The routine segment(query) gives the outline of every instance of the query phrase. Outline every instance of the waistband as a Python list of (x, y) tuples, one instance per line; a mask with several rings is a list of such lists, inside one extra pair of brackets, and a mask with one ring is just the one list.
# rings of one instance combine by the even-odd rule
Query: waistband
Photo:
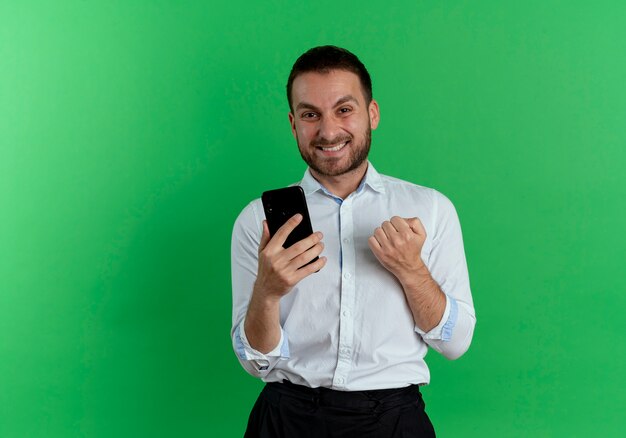
[(294, 384), (284, 379), (283, 383), (275, 382), (267, 383), (263, 391), (265, 395), (276, 400), (282, 396), (312, 403), (319, 406), (337, 407), (359, 409), (374, 409), (382, 405), (388, 407), (413, 402), (423, 403), (420, 390), (418, 385), (412, 385), (402, 388), (359, 391), (340, 391), (322, 387), (314, 388)]

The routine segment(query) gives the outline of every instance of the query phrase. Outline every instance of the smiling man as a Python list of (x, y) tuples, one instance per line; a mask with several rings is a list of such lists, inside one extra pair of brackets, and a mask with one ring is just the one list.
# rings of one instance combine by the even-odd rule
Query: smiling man
[(370, 75), (354, 53), (331, 45), (309, 49), (295, 62), (287, 83), (290, 125), (302, 158), (309, 165), (300, 184), (305, 193), (315, 233), (286, 249), (281, 246), (302, 218), (294, 215), (271, 239), (260, 200), (255, 200), (242, 211), (234, 226), (232, 245), (233, 318), (232, 334), (234, 349), (244, 369), (267, 382), (250, 415), (245, 437), (430, 437), (436, 434), (426, 413), (419, 386), (430, 383), (430, 373), (424, 359), (429, 346), (451, 360), (459, 357), (470, 347), (475, 319), (459, 221), (454, 208), (446, 197), (434, 190), (379, 174), (368, 160), (372, 130), (377, 128), (380, 116), (378, 104), (373, 98)]

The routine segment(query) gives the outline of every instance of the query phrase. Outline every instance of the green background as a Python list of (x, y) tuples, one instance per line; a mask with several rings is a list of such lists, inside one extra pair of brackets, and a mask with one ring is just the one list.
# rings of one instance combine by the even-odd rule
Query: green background
[(626, 115), (626, 3), (619, 1), (421, 1), (373, 2), (57, 1), (41, 2), (4, 0), (0, 2), (0, 437), (240, 437), (261, 384), (241, 370), (230, 345), (230, 232), (238, 212), (262, 191), (299, 181), (305, 169), (289, 130), (284, 86), (291, 64), (302, 51), (319, 44), (337, 44), (353, 50), (370, 69), (382, 121), (373, 138), (371, 159), (380, 172), (439, 189), (453, 200), (461, 217), (478, 321), (472, 347), (461, 360), (450, 362), (431, 351), (432, 383), (424, 389), (428, 411), (441, 437), (622, 436), (626, 427), (625, 317)]

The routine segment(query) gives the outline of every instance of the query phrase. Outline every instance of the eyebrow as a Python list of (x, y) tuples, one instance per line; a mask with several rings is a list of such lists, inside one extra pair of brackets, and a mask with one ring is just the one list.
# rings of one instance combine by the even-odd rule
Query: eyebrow
[[(354, 102), (359, 107), (359, 102), (354, 96), (350, 95), (345, 95), (337, 100), (333, 107), (339, 106), (347, 102)], [(301, 102), (296, 106), (296, 110), (305, 109), (310, 109), (314, 110), (319, 111), (319, 108), (312, 104), (305, 102)]]

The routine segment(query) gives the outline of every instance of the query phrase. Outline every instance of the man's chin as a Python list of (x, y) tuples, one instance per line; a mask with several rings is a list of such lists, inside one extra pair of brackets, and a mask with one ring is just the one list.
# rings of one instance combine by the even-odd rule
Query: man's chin
[(330, 160), (323, 163), (308, 163), (310, 168), (314, 170), (317, 174), (329, 177), (334, 177), (343, 175), (348, 173), (360, 167), (363, 162), (355, 163), (350, 162), (346, 163), (339, 160), (333, 162), (329, 162)]

